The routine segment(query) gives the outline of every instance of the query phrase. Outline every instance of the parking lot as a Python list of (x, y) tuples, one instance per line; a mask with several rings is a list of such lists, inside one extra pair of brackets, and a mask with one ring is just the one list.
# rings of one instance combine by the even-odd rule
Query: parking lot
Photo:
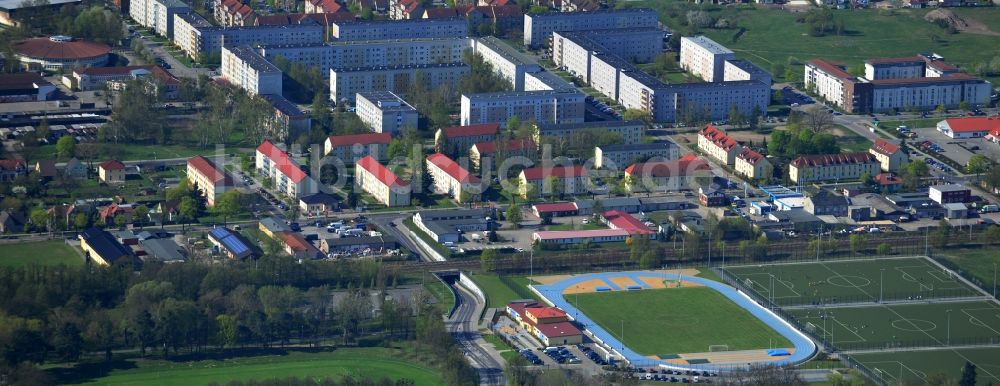
[[(996, 146), (981, 138), (965, 139), (953, 139), (945, 135), (934, 128), (910, 128), (919, 135), (915, 141), (914, 146), (918, 146), (918, 142), (929, 141), (940, 147), (939, 154), (952, 160), (959, 164), (964, 165), (967, 163), (970, 157), (989, 145)], [(971, 149), (980, 149), (978, 150), (969, 150)]]

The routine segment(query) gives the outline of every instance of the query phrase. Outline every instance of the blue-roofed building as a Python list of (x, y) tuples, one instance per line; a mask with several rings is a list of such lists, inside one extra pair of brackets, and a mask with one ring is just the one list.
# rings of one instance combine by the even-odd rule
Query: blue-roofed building
[(223, 253), (233, 259), (241, 260), (249, 258), (256, 258), (262, 256), (262, 251), (240, 234), (224, 227), (219, 227), (211, 230), (208, 235), (208, 239)]
[(108, 232), (97, 228), (91, 228), (82, 232), (79, 236), (82, 249), (86, 258), (100, 265), (108, 266), (124, 259), (130, 259), (134, 257), (132, 250), (122, 244), (112, 235)]

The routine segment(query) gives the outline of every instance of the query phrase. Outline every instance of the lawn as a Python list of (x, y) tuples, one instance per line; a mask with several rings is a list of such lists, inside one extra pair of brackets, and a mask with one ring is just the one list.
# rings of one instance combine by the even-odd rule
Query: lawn
[(994, 281), (997, 267), (1000, 266), (1000, 250), (994, 247), (993, 248), (973, 249), (950, 249), (939, 252), (939, 256), (956, 265), (958, 269), (967, 273), (974, 277), (978, 282), (983, 283), (982, 287), (992, 292), (996, 284)]
[[(834, 11), (835, 20), (844, 24), (845, 33), (840, 36), (833, 35), (817, 37), (809, 36), (807, 24), (795, 22), (802, 14), (783, 10), (748, 7), (728, 7), (702, 6), (712, 18), (723, 18), (736, 23), (737, 28), (723, 29), (702, 29), (698, 32), (733, 50), (738, 57), (748, 59), (770, 72), (773, 64), (788, 65), (790, 57), (795, 62), (802, 62), (814, 58), (823, 58), (843, 62), (849, 66), (862, 63), (865, 58), (912, 56), (922, 52), (933, 52), (944, 56), (949, 63), (962, 67), (968, 66), (975, 62), (987, 62), (998, 53), (994, 50), (981, 50), (982, 47), (995, 46), (997, 37), (963, 33), (953, 34), (923, 19), (929, 9), (863, 10)], [(658, 10), (663, 24), (671, 26), (681, 26), (688, 10), (700, 7), (671, 0), (641, 0), (618, 3), (628, 7), (650, 7)], [(959, 11), (961, 16), (975, 18), (986, 23), (996, 31), (1000, 31), (1000, 8), (977, 8)], [(678, 27), (685, 36), (691, 35), (691, 27)]]
[(385, 377), (395, 380), (404, 378), (414, 380), (416, 385), (436, 385), (442, 383), (437, 371), (411, 360), (406, 352), (399, 349), (377, 348), (344, 348), (335, 350), (312, 352), (275, 350), (276, 354), (245, 357), (229, 357), (216, 359), (176, 361), (162, 360), (130, 360), (114, 362), (114, 368), (98, 365), (69, 369), (61, 368), (49, 369), (60, 384), (107, 385), (204, 385), (210, 383), (225, 384), (233, 380), (241, 380), (295, 377), (368, 377), (375, 380)]
[(863, 306), (859, 307), (819, 308), (786, 310), (802, 323), (812, 323), (806, 329), (821, 337), (825, 337), (841, 350), (901, 347), (928, 347), (983, 343), (992, 340), (993, 344), (1000, 343), (1000, 305), (987, 301), (971, 301), (965, 302), (931, 303)]
[(936, 127), (936, 124), (947, 117), (939, 117), (937, 118), (916, 119), (881, 121), (880, 120), (879, 127), (888, 131), (895, 131), (896, 128), (902, 125), (906, 125), (909, 129), (918, 128), (932, 128)]
[(868, 303), (879, 299), (888, 300), (906, 299), (911, 297), (940, 298), (974, 296), (976, 291), (953, 276), (951, 272), (943, 270), (925, 258), (902, 258), (898, 259), (865, 260), (728, 267), (724, 269), (762, 296), (773, 300), (776, 304), (784, 306), (832, 303)]
[[(216, 150), (214, 147), (208, 148), (179, 145), (152, 145), (126, 144), (122, 143), (107, 147), (109, 154), (104, 158), (114, 158), (125, 161), (132, 160), (157, 159), (186, 158), (196, 155), (202, 155), (207, 156), (215, 154)], [(31, 152), (32, 159), (57, 159), (55, 146), (48, 145), (39, 147)]]
[(840, 125), (837, 125), (837, 129), (835, 133), (838, 143), (843, 151), (848, 152), (867, 152), (873, 142), (849, 129)]
[[(710, 345), (728, 345), (730, 350), (764, 349), (771, 347), (790, 347), (791, 343), (748, 312), (730, 301), (715, 290), (705, 287), (684, 287), (686, 288), (636, 291), (618, 291), (606, 293), (581, 294), (568, 299), (590, 318), (633, 350), (644, 355), (656, 355), (707, 352)], [(624, 340), (621, 335), (624, 318)]]
[(437, 279), (427, 281), (424, 285), (424, 288), (435, 298), (440, 305), (441, 311), (444, 313), (450, 313), (455, 303), (454, 295), (446, 285)]
[(590, 223), (588, 224), (578, 223), (562, 223), (564, 224), (559, 224), (548, 226), (546, 230), (553, 231), (582, 230), (589, 230), (608, 229), (604, 226), (599, 224)]
[(956, 380), (960, 378), (962, 368), (967, 360), (977, 365), (977, 385), (1000, 384), (1000, 347), (984, 348), (949, 349), (926, 351), (873, 353), (852, 355), (852, 357), (877, 373), (881, 372), (885, 380), (890, 384), (923, 384), (928, 376), (940, 373), (951, 379)]
[(537, 297), (527, 286), (535, 283), (526, 277), (522, 276), (505, 276), (503, 277), (491, 274), (474, 274), (470, 277), (477, 284), (487, 297), (487, 308), (495, 307), (499, 308), (504, 306), (514, 300), (523, 299), (537, 299)]
[(37, 264), (49, 266), (62, 265), (79, 265), (83, 264), (82, 253), (61, 240), (52, 240), (50, 241), (28, 242), (20, 242), (0, 245), (0, 266), (15, 267), (23, 266), (31, 264)]

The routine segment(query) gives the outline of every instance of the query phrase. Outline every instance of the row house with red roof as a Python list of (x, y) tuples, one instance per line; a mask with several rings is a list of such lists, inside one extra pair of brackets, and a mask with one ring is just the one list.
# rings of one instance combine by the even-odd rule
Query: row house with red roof
[(370, 156), (377, 160), (384, 159), (387, 155), (387, 148), (391, 138), (389, 133), (367, 133), (363, 134), (332, 136), (328, 137), (324, 142), (324, 155), (339, 159), (345, 164), (350, 164), (356, 162), (362, 158)]
[(712, 174), (710, 165), (704, 160), (690, 153), (677, 160), (636, 163), (631, 165), (624, 170), (625, 189), (630, 192), (666, 192), (684, 190), (688, 190), (697, 185), (697, 178), (710, 178)]
[(463, 192), (468, 193), (470, 199), (474, 200), (482, 192), (482, 187), (480, 179), (471, 173), (456, 162), (444, 154), (440, 153), (436, 153), (426, 157), (426, 164), (427, 170), (433, 181), (433, 189), (436, 193), (445, 194), (459, 202), (463, 202)]
[(789, 163), (789, 179), (797, 184), (817, 181), (857, 180), (865, 173), (871, 176), (878, 175), (882, 166), (873, 154), (866, 152), (848, 153), (800, 156)]
[(202, 156), (193, 156), (187, 162), (187, 171), (186, 176), (192, 187), (202, 192), (206, 199), (208, 207), (214, 206), (216, 198), (234, 187), (234, 181), (231, 176), (222, 169), (218, 168), (213, 162)]
[(488, 171), (493, 171), (495, 167), (505, 160), (517, 157), (522, 157), (534, 160), (537, 149), (535, 142), (529, 139), (510, 139), (508, 140), (500, 139), (495, 141), (478, 142), (471, 147), (469, 151), (469, 158), (472, 163), (473, 168), (481, 173)]
[(587, 170), (582, 166), (574, 165), (572, 166), (537, 167), (523, 169), (519, 176), (519, 195), (526, 200), (531, 196), (538, 197), (555, 192), (559, 192), (566, 195), (584, 194), (588, 192)]
[(656, 239), (656, 232), (652, 230), (641, 221), (630, 214), (619, 210), (612, 210), (604, 212), (601, 216), (601, 221), (607, 225), (611, 229), (617, 229), (627, 231), (631, 237), (639, 237), (652, 239)]
[(354, 185), (372, 196), (381, 203), (389, 207), (404, 206), (410, 205), (411, 195), (411, 190), (408, 182), (403, 180), (390, 170), (380, 163), (373, 156), (367, 156), (356, 162)]
[(869, 153), (875, 156), (879, 163), (882, 171), (887, 172), (898, 172), (908, 161), (908, 155), (902, 150), (898, 144), (894, 143), (878, 138), (869, 149)]
[(460, 152), (468, 151), (474, 144), (485, 142), (492, 142), (497, 140), (499, 133), (500, 123), (486, 123), (473, 125), (448, 127), (438, 129), (435, 135), (435, 147), (438, 152), (453, 154)]
[(764, 155), (750, 148), (745, 147), (736, 155), (734, 163), (734, 168), (737, 173), (746, 177), (752, 180), (769, 180), (773, 174), (773, 166)]
[(232, 27), (241, 27), (253, 25), (257, 15), (254, 11), (248, 4), (244, 4), (241, 0), (216, 0), (214, 8), (214, 15), (216, 20), (220, 25)]
[(729, 136), (723, 131), (710, 124), (699, 131), (698, 139), (698, 150), (726, 165), (734, 165), (736, 156), (742, 152), (742, 147), (736, 140)]
[(256, 169), (257, 173), (273, 181), (274, 189), (291, 198), (298, 198), (317, 193), (319, 189), (318, 182), (306, 173), (297, 162), (293, 160), (287, 152), (281, 149), (267, 139), (255, 151)]

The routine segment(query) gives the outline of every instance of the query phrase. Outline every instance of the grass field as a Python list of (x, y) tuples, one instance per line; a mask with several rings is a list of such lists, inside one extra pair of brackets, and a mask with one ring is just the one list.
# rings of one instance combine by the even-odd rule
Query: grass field
[(538, 299), (526, 286), (534, 283), (526, 277), (520, 276), (510, 276), (502, 279), (498, 275), (484, 274), (475, 274), (470, 277), (480, 288), (485, 294), (487, 298), (487, 307), (503, 307), (511, 301), (521, 299)]
[(203, 385), (213, 382), (224, 385), (232, 380), (240, 380), (295, 377), (341, 377), (345, 376), (398, 379), (405, 378), (414, 380), (416, 385), (436, 385), (442, 382), (436, 371), (408, 359), (408, 354), (398, 349), (376, 348), (346, 348), (320, 352), (282, 351), (275, 355), (184, 361), (148, 360), (129, 360), (114, 362), (112, 368), (104, 364), (72, 369), (57, 368), (48, 370), (54, 374), (58, 384), (108, 385)]
[[(723, 18), (735, 23), (739, 28), (723, 29), (700, 29), (700, 33), (733, 50), (738, 57), (748, 59), (770, 72), (773, 64), (787, 65), (791, 56), (801, 62), (814, 58), (824, 58), (843, 62), (849, 66), (859, 64), (867, 58), (903, 56), (912, 56), (921, 52), (934, 52), (944, 56), (949, 63), (963, 67), (978, 62), (987, 62), (998, 53), (994, 50), (983, 50), (979, 48), (995, 45), (997, 37), (964, 33), (952, 34), (923, 19), (929, 9), (863, 10), (834, 11), (835, 20), (844, 24), (845, 33), (839, 36), (833, 35), (817, 37), (809, 36), (807, 24), (795, 22), (801, 14), (783, 10), (748, 7), (710, 7), (700, 7), (707, 10), (708, 15), (716, 19)], [(651, 7), (659, 11), (661, 21), (670, 26), (684, 26), (687, 11), (699, 7), (674, 0), (642, 0), (619, 3), (629, 7)], [(999, 33), (1000, 8), (977, 8), (958, 11), (959, 16), (978, 19)], [(691, 27), (684, 27), (682, 32), (687, 36)], [(774, 74), (778, 78), (784, 74)]]
[(776, 304), (785, 306), (810, 304), (868, 302), (879, 300), (881, 294), (883, 300), (906, 299), (911, 297), (932, 298), (971, 296), (978, 294), (973, 289), (924, 258), (903, 258), (899, 259), (864, 260), (833, 262), (816, 262), (791, 264), (730, 267), (724, 269), (749, 286), (763, 297), (772, 299)]
[(448, 314), (455, 305), (455, 298), (448, 286), (436, 279), (427, 281), (424, 285), (424, 288), (437, 300), (443, 313)]
[(837, 125), (837, 131), (834, 133), (837, 137), (837, 141), (843, 152), (866, 152), (871, 146), (873, 142), (849, 129), (840, 125)]
[(813, 324), (817, 335), (832, 338), (833, 344), (842, 349), (885, 348), (891, 347), (898, 341), (902, 347), (923, 346), (944, 346), (952, 344), (972, 344), (991, 339), (1000, 339), (1000, 307), (996, 303), (985, 301), (887, 305), (860, 307), (820, 308), (785, 310), (804, 324), (808, 322)]
[(989, 383), (1000, 384), (1000, 348), (987, 348), (948, 349), (925, 351), (880, 353), (851, 355), (872, 370), (877, 369), (890, 384), (904, 384), (923, 383), (929, 375), (940, 373), (951, 379), (958, 380), (961, 374), (961, 370), (967, 360), (977, 365), (977, 385), (985, 385)]
[(0, 245), (0, 266), (9, 266), (14, 267), (32, 264), (49, 265), (82, 265), (83, 261), (82, 254), (61, 240), (52, 240), (50, 241), (28, 242), (4, 244)]
[(981, 283), (982, 287), (991, 292), (995, 285), (994, 280), (997, 267), (1000, 267), (1000, 248), (992, 247), (990, 248), (968, 249), (950, 249), (939, 252), (939, 256), (943, 257), (955, 265), (961, 270), (971, 275)]
[[(763, 349), (771, 347), (790, 347), (791, 343), (746, 311), (730, 301), (716, 291), (706, 287), (690, 287), (678, 289), (648, 290), (631, 292), (627, 291), (574, 295), (566, 299), (589, 317), (630, 348), (643, 355), (651, 355), (708, 352), (710, 345), (728, 345), (730, 350)], [(624, 339), (622, 339), (622, 322), (624, 318)]]

